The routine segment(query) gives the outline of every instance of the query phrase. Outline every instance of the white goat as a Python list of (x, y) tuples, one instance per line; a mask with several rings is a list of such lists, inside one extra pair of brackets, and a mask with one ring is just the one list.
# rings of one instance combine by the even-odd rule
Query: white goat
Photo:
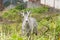
[(36, 35), (37, 35), (37, 23), (35, 19), (29, 16), (29, 14), (32, 12), (28, 11), (27, 12), (23, 12), (20, 14), (23, 14), (24, 19), (23, 17), (22, 29), (22, 34), (25, 35), (30, 36), (31, 33), (32, 35), (32, 33)]

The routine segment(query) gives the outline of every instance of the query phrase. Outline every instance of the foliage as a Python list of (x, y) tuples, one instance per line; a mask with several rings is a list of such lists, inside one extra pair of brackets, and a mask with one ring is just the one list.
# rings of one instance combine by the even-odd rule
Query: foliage
[(42, 7), (34, 8), (30, 8), (24, 9), (25, 11), (30, 10), (33, 12), (31, 13), (41, 13), (48, 12), (48, 7), (40, 6)]
[(23, 8), (21, 9), (22, 6), (20, 5), (16, 7), (5, 12), (4, 11), (2, 17), (5, 18), (9, 19), (10, 20), (17, 20), (17, 18), (21, 19), (18, 17), (22, 17), (21, 16), (17, 14), (23, 9), (25, 8)]
[[(3, 12), (3, 13), (2, 17), (7, 19), (10, 20), (15, 20), (16, 21), (20, 19), (21, 22), (22, 20), (21, 21), (22, 17), (21, 15), (18, 15), (21, 11), (22, 10), (24, 9), (24, 11), (31, 10), (33, 14), (34, 13), (38, 13), (48, 12), (48, 7), (43, 7), (33, 8), (29, 8), (25, 9), (24, 3), (22, 4), (21, 4), (12, 9), (8, 10), (7, 12)], [(38, 17), (37, 18), (40, 20)], [(39, 15), (40, 14), (38, 14), (38, 15)], [(35, 15), (35, 17), (36, 17), (36, 16)]]
[(10, 40), (22, 40), (24, 39), (16, 34), (14, 34), (10, 37), (13, 39)]
[[(47, 15), (49, 16), (43, 14), (43, 13), (48, 12), (48, 7), (44, 7), (32, 8), (28, 8), (26, 9), (20, 5), (18, 5), (18, 6), (14, 8), (9, 10), (6, 12), (4, 12), (2, 17), (5, 18), (9, 19), (10, 20), (14, 20), (18, 21), (14, 24), (3, 24), (3, 28), (2, 26), (4, 32), (5, 31), (7, 33), (9, 32), (7, 32), (8, 30), (11, 34), (12, 33), (11, 39), (12, 38), (11, 40), (16, 40), (16, 37), (18, 40), (22, 40), (27, 37), (23, 37), (19, 36), (20, 34), (19, 33), (21, 33), (20, 29), (21, 30), (22, 23), (21, 22), (22, 18), (20, 14), (19, 16), (18, 13), (20, 13), (22, 10), (27, 11), (27, 10), (31, 10), (32, 12), (31, 16), (35, 18), (36, 18), (36, 19), (38, 23), (38, 32), (41, 33), (39, 31), (41, 27), (46, 26), (50, 29), (48, 31), (52, 33), (49, 35), (47, 36), (49, 36), (53, 35), (52, 38), (52, 40), (54, 35), (57, 35), (58, 35), (60, 31), (60, 15), (49, 15), (51, 16)], [(35, 40), (48, 40), (48, 38), (44, 36), (39, 37), (40, 35), (39, 33), (38, 38), (35, 36), (34, 35)], [(54, 29), (55, 31), (56, 34), (54, 34)], [(15, 34), (16, 33), (18, 33), (18, 34), (19, 35)], [(42, 14), (41, 15), (41, 13), (42, 13)], [(20, 23), (19, 24), (19, 22), (20, 22)], [(12, 31), (12, 32), (11, 33), (11, 31)], [(49, 33), (48, 32), (48, 34), (49, 34)], [(45, 34), (44, 33), (44, 35), (45, 35)]]
[(4, 4), (5, 7), (9, 6), (10, 4), (9, 0), (8, 2), (7, 0)]
[(15, 7), (15, 9), (20, 10), (22, 10), (26, 8), (25, 3), (21, 3)]

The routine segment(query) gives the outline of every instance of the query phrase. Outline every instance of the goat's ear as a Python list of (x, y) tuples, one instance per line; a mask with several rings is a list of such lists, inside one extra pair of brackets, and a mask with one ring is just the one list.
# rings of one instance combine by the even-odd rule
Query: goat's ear
[(28, 16), (30, 13), (31, 15), (31, 11), (27, 11)]
[(24, 15), (24, 11), (21, 11), (20, 13), (23, 17)]

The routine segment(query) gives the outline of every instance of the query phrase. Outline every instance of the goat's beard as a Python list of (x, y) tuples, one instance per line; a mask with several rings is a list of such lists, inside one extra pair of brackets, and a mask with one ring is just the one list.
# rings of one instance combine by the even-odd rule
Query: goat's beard
[(28, 21), (27, 21), (25, 26), (27, 30), (28, 29), (30, 28)]
[(29, 36), (31, 31), (29, 23), (30, 22), (26, 22), (25, 27), (25, 31), (27, 36)]

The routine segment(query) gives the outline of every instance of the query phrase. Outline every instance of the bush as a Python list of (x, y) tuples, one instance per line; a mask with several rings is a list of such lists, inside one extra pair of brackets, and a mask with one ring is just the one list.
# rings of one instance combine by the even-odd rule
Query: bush
[(5, 18), (9, 19), (10, 20), (17, 20), (17, 18), (21, 19), (18, 17), (21, 17), (17, 14), (26, 7), (24, 7), (24, 4), (23, 4), (17, 6), (16, 7), (5, 12), (4, 11), (2, 17)]
[(20, 3), (20, 5), (17, 5), (15, 8), (15, 9), (20, 10), (22, 10), (26, 8), (25, 5), (25, 3)]
[(41, 13), (48, 12), (48, 7), (45, 7), (41, 6), (43, 7), (34, 8), (30, 8), (24, 9), (24, 11), (31, 10), (33, 14), (34, 13)]

